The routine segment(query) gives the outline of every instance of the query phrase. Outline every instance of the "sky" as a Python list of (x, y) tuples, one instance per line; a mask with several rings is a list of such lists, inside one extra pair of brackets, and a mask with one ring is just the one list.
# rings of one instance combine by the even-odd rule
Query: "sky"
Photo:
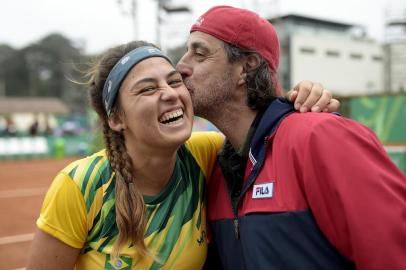
[[(0, 43), (6, 43), (17, 49), (35, 42), (51, 33), (61, 33), (83, 48), (88, 53), (97, 53), (111, 46), (130, 41), (134, 38), (135, 28), (131, 17), (128, 13), (130, 0), (5, 0), (0, 0)], [(292, 13), (365, 26), (369, 36), (380, 41), (384, 40), (384, 27), (385, 7), (406, 8), (405, 0), (278, 0), (230, 0), (226, 1), (214, 0), (187, 0), (194, 6), (192, 17), (196, 18), (211, 6), (224, 4), (253, 9), (260, 13), (264, 10), (257, 7), (264, 3), (272, 4), (273, 9), (270, 13), (282, 15)], [(147, 28), (154, 20), (152, 0), (140, 0), (139, 9), (139, 26), (138, 33), (144, 33), (143, 38), (153, 42), (154, 31)], [(179, 3), (186, 2), (182, 0), (173, 0)], [(119, 5), (119, 1), (124, 4)]]

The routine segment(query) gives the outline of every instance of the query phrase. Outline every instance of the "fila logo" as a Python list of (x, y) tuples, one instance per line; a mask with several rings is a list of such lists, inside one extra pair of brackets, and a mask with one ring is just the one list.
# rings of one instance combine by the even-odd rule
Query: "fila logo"
[(253, 187), (252, 199), (267, 198), (272, 198), (273, 196), (273, 190), (274, 182), (271, 182), (262, 184), (254, 185)]

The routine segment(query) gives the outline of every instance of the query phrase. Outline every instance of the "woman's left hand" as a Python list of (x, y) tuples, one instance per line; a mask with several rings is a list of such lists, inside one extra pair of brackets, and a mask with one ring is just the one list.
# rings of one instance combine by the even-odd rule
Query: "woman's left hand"
[(286, 96), (290, 101), (294, 103), (295, 109), (301, 112), (306, 112), (310, 111), (315, 112), (337, 112), (340, 107), (340, 102), (336, 99), (332, 98), (332, 93), (324, 88), (321, 84), (309, 81), (302, 81), (286, 94)]

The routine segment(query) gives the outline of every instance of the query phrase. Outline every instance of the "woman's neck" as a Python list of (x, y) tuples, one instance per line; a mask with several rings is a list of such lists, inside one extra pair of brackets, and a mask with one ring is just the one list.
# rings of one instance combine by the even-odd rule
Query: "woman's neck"
[(144, 149), (144, 151), (128, 151), (132, 161), (134, 169), (133, 175), (134, 177), (134, 182), (140, 190), (142, 194), (150, 196), (158, 195), (166, 186), (170, 180), (174, 170), (176, 162), (176, 150), (161, 151), (163, 149), (150, 149), (149, 151)]

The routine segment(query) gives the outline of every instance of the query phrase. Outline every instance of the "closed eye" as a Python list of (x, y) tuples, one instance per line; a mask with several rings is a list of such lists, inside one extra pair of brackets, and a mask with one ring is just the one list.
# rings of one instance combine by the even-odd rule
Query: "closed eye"
[(174, 79), (176, 80), (171, 80), (169, 83), (170, 86), (174, 87), (178, 87), (182, 85), (183, 84), (183, 80), (179, 79)]
[(206, 55), (206, 54), (199, 52), (195, 51), (194, 54), (195, 59), (198, 61), (203, 61), (205, 59)]
[(150, 94), (154, 93), (157, 89), (154, 87), (146, 87), (142, 89), (137, 93), (142, 94)]

